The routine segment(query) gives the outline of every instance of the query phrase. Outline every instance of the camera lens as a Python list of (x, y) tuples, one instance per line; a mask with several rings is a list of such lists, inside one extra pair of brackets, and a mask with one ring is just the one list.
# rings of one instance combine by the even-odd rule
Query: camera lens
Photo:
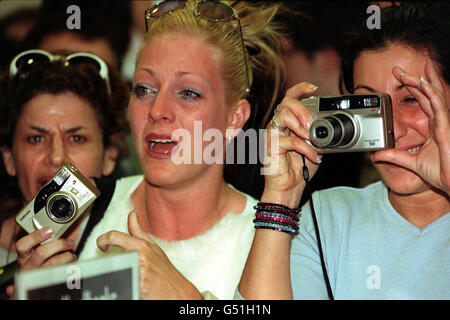
[(72, 200), (68, 196), (62, 195), (56, 195), (49, 200), (48, 205), (48, 213), (51, 219), (57, 222), (63, 223), (68, 221), (74, 216), (75, 210), (75, 206)]
[(328, 135), (328, 129), (326, 127), (322, 126), (316, 128), (315, 133), (316, 137), (322, 139), (326, 138)]
[(349, 144), (353, 140), (355, 132), (354, 125), (349, 115), (342, 113), (336, 113), (317, 120), (313, 122), (310, 129), (311, 143), (318, 148), (332, 148), (343, 147)]
[(341, 126), (342, 130), (342, 137), (338, 145), (336, 146), (344, 146), (350, 143), (354, 136), (355, 130), (354, 124), (353, 123), (348, 115), (344, 114), (335, 114), (335, 117), (339, 119), (340, 121)]
[(51, 209), (52, 212), (55, 217), (64, 219), (65, 218), (70, 214), (71, 205), (70, 204), (66, 199), (61, 198), (53, 202)]

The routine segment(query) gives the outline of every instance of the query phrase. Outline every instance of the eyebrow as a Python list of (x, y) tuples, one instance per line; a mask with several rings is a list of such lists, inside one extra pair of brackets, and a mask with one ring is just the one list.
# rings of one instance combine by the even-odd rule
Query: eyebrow
[[(51, 133), (47, 130), (43, 128), (34, 126), (30, 126), (30, 128), (42, 134), (48, 134)], [(78, 126), (76, 127), (70, 128), (66, 130), (65, 129), (65, 133), (74, 133), (84, 128), (82, 126)]]
[(370, 87), (363, 85), (359, 85), (355, 87), (354, 90), (355, 91), (359, 89), (365, 89), (371, 92), (375, 92), (375, 90)]
[[(197, 76), (201, 78), (208, 83), (210, 83), (210, 80), (208, 79), (203, 75), (199, 73), (195, 73), (186, 71), (179, 71), (175, 74), (179, 77), (194, 75)], [(146, 68), (142, 68), (139, 70), (142, 70), (146, 72), (152, 76), (157, 76), (157, 75), (153, 70)]]
[(178, 73), (177, 71), (177, 75), (181, 77), (184, 76), (190, 76), (192, 75), (197, 76), (201, 78), (208, 83), (210, 83), (210, 80), (205, 77), (204, 75), (197, 73), (188, 72), (184, 71), (179, 71)]
[[(377, 91), (370, 87), (365, 85), (359, 85), (355, 87), (354, 90), (355, 91), (359, 89), (365, 89), (371, 92), (372, 92), (376, 93)], [(399, 84), (399, 85), (395, 87), (395, 91), (401, 90), (406, 87), (405, 86), (404, 84)]]

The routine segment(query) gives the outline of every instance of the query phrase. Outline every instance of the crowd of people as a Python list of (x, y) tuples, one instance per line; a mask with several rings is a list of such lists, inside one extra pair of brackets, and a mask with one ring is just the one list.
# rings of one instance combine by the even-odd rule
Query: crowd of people
[[(139, 251), (140, 299), (449, 299), (450, 164), (450, 122), (448, 102), (450, 80), (448, 35), (450, 6), (445, 3), (385, 3), (379, 14), (381, 29), (369, 29), (366, 23), (368, 2), (347, 6), (329, 3), (261, 1), (116, 1), (42, 1), (38, 9), (0, 22), (2, 42), (10, 44), (1, 60), (0, 99), (0, 266), (14, 266), (18, 272), (98, 258), (117, 252)], [(395, 147), (366, 153), (345, 152), (324, 154), (310, 144), (311, 111), (301, 103), (302, 98), (343, 94), (387, 94), (392, 105)], [(93, 206), (58, 239), (48, 242), (54, 231), (46, 226), (28, 234), (16, 224), (15, 216), (66, 162), (72, 164), (102, 191)], [(75, 2), (81, 9), (81, 29), (68, 30), (66, 8)], [(248, 130), (263, 130), (267, 135), (258, 138), (256, 150), (243, 137)], [(1, 297), (14, 299), (14, 284), (10, 278), (2, 288)], [(15, 39), (7, 29), (24, 23), (29, 26)], [(246, 163), (227, 163), (229, 153), (239, 157), (243, 151)], [(250, 151), (265, 155), (256, 163), (249, 163)], [(173, 156), (182, 154), (183, 163), (175, 163)], [(95, 203), (106, 202), (103, 210)], [(263, 173), (275, 164), (275, 171)]]

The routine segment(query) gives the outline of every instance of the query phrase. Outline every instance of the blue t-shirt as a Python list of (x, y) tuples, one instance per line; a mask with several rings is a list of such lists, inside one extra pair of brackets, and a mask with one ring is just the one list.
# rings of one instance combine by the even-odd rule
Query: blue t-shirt
[[(395, 211), (388, 199), (388, 190), (381, 181), (361, 189), (341, 187), (315, 192), (313, 196), (313, 201), (319, 227), (326, 264), (333, 294), (335, 299), (450, 299), (450, 212), (421, 229), (412, 224)], [(291, 275), (294, 299), (327, 299), (327, 293), (321, 266), (309, 203), (302, 208), (299, 233), (293, 240), (291, 251)]]

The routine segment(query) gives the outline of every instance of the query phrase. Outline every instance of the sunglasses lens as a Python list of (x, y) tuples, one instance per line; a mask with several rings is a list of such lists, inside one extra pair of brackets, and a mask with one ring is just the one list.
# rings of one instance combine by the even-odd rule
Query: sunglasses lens
[(165, 1), (156, 6), (149, 12), (149, 16), (155, 18), (175, 10), (184, 8), (186, 3), (185, 1)]
[(72, 57), (68, 60), (70, 64), (70, 65), (75, 66), (73, 65), (87, 64), (92, 65), (99, 71), (101, 70), (101, 66), (99, 62), (94, 59), (90, 57), (84, 56), (74, 56), (76, 57)]
[(48, 62), (50, 58), (45, 55), (38, 53), (31, 53), (23, 56), (19, 58), (16, 62), (16, 68), (21, 72), (26, 72), (30, 67), (31, 66), (37, 63), (44, 62)]
[(227, 20), (234, 16), (233, 9), (229, 6), (223, 3), (214, 1), (206, 1), (198, 4), (197, 9), (200, 14), (204, 17), (210, 20), (218, 21), (222, 21)]

